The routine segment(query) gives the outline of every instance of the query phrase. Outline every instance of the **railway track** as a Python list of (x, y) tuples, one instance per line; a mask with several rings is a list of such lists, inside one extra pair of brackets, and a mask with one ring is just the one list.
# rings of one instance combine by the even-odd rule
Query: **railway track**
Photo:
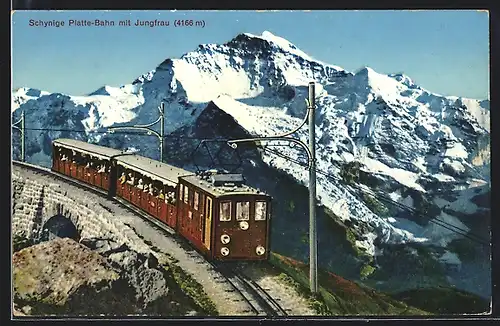
[(277, 299), (275, 299), (263, 288), (260, 285), (245, 274), (235, 268), (231, 268), (223, 263), (219, 263), (209, 262), (212, 266), (222, 274), (231, 283), (234, 288), (238, 290), (247, 303), (251, 306), (254, 313), (258, 316), (272, 316), (276, 317), (288, 315), (286, 309), (282, 308)]
[(26, 168), (37, 173), (50, 176), (63, 181), (83, 190), (89, 191), (100, 196), (116, 202), (124, 208), (138, 215), (151, 223), (153, 228), (166, 232), (171, 237), (175, 238), (177, 242), (190, 251), (188, 255), (198, 263), (205, 262), (209, 264), (215, 271), (219, 272), (232, 287), (228, 292), (237, 291), (252, 310), (247, 312), (252, 312), (257, 316), (287, 316), (287, 310), (281, 307), (277, 299), (273, 298), (269, 293), (256, 282), (235, 267), (228, 266), (230, 264), (219, 262), (213, 262), (205, 259), (198, 251), (194, 249), (182, 238), (172, 228), (120, 198), (114, 197), (110, 199), (107, 192), (103, 190), (66, 176), (55, 172), (48, 168), (42, 167), (27, 163), (16, 161), (12, 161), (13, 165)]

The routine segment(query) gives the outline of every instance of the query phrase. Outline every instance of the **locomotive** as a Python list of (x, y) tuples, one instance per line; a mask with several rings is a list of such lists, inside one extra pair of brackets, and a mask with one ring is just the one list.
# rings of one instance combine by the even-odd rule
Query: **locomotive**
[(188, 241), (208, 259), (222, 261), (267, 260), (269, 256), (269, 241), (271, 210), (271, 197), (257, 189), (246, 185), (241, 174), (221, 173), (215, 170), (210, 170), (199, 173), (194, 173), (146, 157), (72, 139), (58, 139), (53, 141), (52, 171), (80, 181), (106, 191), (109, 198), (121, 198), (156, 219), (167, 225)]

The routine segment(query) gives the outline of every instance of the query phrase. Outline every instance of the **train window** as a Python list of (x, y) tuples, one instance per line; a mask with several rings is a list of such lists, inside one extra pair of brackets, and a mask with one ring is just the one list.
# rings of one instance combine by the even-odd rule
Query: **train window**
[(106, 164), (104, 160), (100, 160), (99, 163), (98, 167), (98, 171), (96, 172), (101, 173), (105, 173), (106, 169)]
[(266, 202), (264, 201), (257, 201), (255, 204), (255, 220), (266, 220)]
[(231, 221), (231, 202), (221, 202), (220, 205), (220, 221)]
[(189, 194), (189, 188), (186, 186), (184, 186), (184, 201), (187, 205), (188, 202)]
[(68, 159), (68, 153), (67, 155), (66, 150), (62, 149), (61, 150), (61, 161), (67, 161)]
[[(135, 177), (135, 172), (132, 170), (127, 170), (127, 180), (126, 182), (131, 185), (135, 185), (137, 181)], [(95, 166), (95, 165), (92, 161), (91, 166), (93, 169)]]
[(82, 160), (82, 156), (81, 153), (78, 152), (75, 156), (75, 162), (79, 165), (81, 165)]
[[(163, 187), (163, 184), (160, 182), (156, 180), (148, 179), (150, 181), (149, 185), (153, 184), (152, 185), (152, 195), (154, 196), (158, 196), (160, 192), (160, 191)], [(149, 189), (149, 190), (151, 194), (151, 189)]]
[(195, 191), (194, 194), (194, 209), (197, 210), (199, 209), (199, 193)]
[(249, 220), (250, 216), (249, 207), (250, 209), (250, 204), (247, 200), (247, 202), (237, 202), (236, 205), (236, 219), (240, 221), (247, 220)]
[(194, 205), (193, 201), (194, 202), (193, 196), (193, 192), (190, 192), (189, 195), (188, 202), (189, 200), (189, 205), (192, 209)]

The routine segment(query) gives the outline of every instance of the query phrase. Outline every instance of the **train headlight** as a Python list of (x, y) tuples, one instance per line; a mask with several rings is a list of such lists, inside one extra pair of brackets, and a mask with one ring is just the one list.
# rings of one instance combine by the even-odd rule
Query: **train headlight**
[(228, 244), (230, 241), (231, 240), (229, 235), (225, 234), (224, 234), (220, 237), (221, 243), (226, 244)]
[(240, 229), (245, 230), (246, 230), (250, 227), (249, 226), (248, 222), (244, 221), (241, 221), (239, 224)]
[(225, 247), (222, 247), (220, 251), (223, 256), (228, 256), (230, 251), (229, 252), (229, 248)]
[(260, 246), (257, 246), (255, 252), (256, 250), (256, 254), (260, 256), (264, 254), (266, 251), (266, 249), (262, 246), (258, 245)]

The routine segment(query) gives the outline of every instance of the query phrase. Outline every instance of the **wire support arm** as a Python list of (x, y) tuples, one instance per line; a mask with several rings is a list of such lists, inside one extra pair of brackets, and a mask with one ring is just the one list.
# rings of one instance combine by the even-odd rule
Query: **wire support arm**
[(128, 126), (126, 127), (108, 127), (108, 131), (111, 133), (112, 133), (116, 130), (135, 130), (133, 129), (143, 130), (151, 134), (153, 134), (157, 137), (161, 139), (162, 137), (159, 133), (154, 130), (150, 129), (146, 127)]
[(232, 140), (227, 140), (227, 144), (234, 149), (236, 149), (239, 143), (245, 143), (271, 141), (286, 141), (297, 144), (302, 147), (305, 151), (307, 155), (308, 159), (308, 169), (311, 169), (313, 161), (312, 155), (310, 150), (309, 150), (308, 146), (301, 141), (291, 137), (274, 136), (272, 137), (261, 137), (251, 138)]

